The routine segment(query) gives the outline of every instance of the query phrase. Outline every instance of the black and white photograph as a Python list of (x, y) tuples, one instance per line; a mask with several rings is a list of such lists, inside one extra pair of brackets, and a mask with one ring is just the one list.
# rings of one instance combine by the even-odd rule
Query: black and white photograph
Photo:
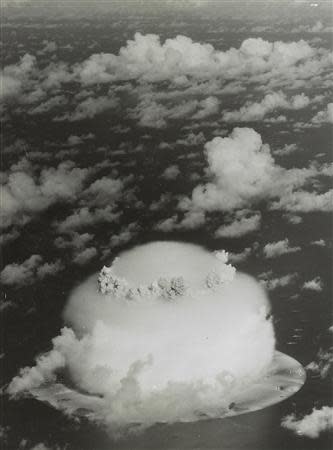
[(1, 151), (0, 384), (0, 450), (331, 450), (333, 446), (333, 184), (333, 2), (322, 0), (1, 0), (1, 72), (0, 77)]

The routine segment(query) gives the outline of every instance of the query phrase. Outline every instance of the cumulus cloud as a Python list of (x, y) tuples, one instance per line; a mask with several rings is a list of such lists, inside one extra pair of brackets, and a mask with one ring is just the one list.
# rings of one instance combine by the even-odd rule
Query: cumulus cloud
[(198, 119), (196, 120), (204, 119), (210, 116), (218, 113), (219, 109), (219, 104), (220, 104), (219, 100), (215, 97), (210, 96), (199, 103), (199, 109), (192, 117), (192, 119)]
[(212, 179), (209, 183), (197, 186), (193, 191), (190, 203), (183, 201), (182, 205), (185, 209), (191, 205), (204, 210), (227, 210), (244, 206), (254, 198), (260, 198), (269, 191), (272, 179), (276, 177), (279, 170), (275, 165), (267, 145), (263, 145), (260, 135), (250, 128), (235, 128), (229, 137), (223, 138), (217, 137), (205, 144), (206, 157), (208, 162), (208, 171)]
[(304, 108), (310, 104), (310, 100), (304, 93), (295, 95), (289, 99), (282, 91), (268, 94), (260, 102), (253, 102), (249, 101), (237, 111), (233, 111), (225, 112), (222, 117), (225, 122), (246, 122), (263, 120), (266, 115), (278, 109), (295, 110)]
[(262, 285), (266, 287), (266, 289), (270, 290), (274, 290), (278, 288), (282, 288), (288, 286), (297, 280), (298, 276), (296, 273), (292, 273), (279, 277), (272, 277), (273, 273), (270, 271), (260, 274), (259, 276)]
[(39, 266), (36, 273), (38, 279), (42, 279), (47, 276), (51, 276), (54, 275), (65, 268), (62, 262), (59, 259), (55, 261), (50, 263), (47, 262)]
[(78, 207), (69, 215), (61, 221), (55, 221), (54, 226), (62, 233), (68, 233), (84, 227), (94, 226), (99, 223), (107, 223), (116, 222), (121, 215), (121, 211), (117, 210), (120, 200), (129, 201), (134, 198), (131, 189), (124, 191), (126, 184), (132, 180), (131, 176), (121, 179), (108, 176), (104, 176), (95, 180), (84, 190), (80, 193), (80, 197), (84, 206)]
[(84, 227), (88, 227), (93, 226), (99, 223), (109, 223), (116, 222), (121, 214), (114, 211), (114, 205), (103, 207), (92, 208), (88, 207), (84, 207), (76, 209), (73, 213), (68, 216), (62, 221), (57, 221), (55, 225), (59, 232), (64, 233), (79, 229)]
[(178, 165), (173, 165), (171, 166), (170, 166), (166, 169), (165, 170), (162, 175), (165, 179), (170, 180), (177, 178), (180, 173), (180, 170)]
[(70, 146), (80, 145), (80, 144), (84, 143), (84, 141), (93, 139), (95, 137), (93, 133), (89, 133), (80, 136), (74, 135), (70, 135), (67, 140), (67, 144)]
[(53, 448), (52, 448), (47, 445), (43, 443), (39, 443), (35, 445), (29, 450), (60, 450), (59, 447)]
[[(267, 144), (263, 144), (260, 135), (254, 130), (250, 128), (235, 128), (228, 137), (217, 137), (205, 144), (205, 153), (208, 165), (205, 176), (206, 182), (198, 185), (194, 188), (190, 197), (181, 198), (178, 206), (180, 210), (190, 212), (231, 211), (257, 204), (264, 200), (270, 202), (268, 206), (273, 210), (282, 209), (289, 213), (331, 210), (333, 205), (331, 199), (333, 191), (317, 192), (323, 187), (316, 181), (317, 177), (330, 177), (332, 173), (332, 166), (328, 164), (312, 164), (308, 167), (286, 169), (276, 164)], [(313, 186), (312, 192), (303, 189)]]
[(234, 79), (243, 75), (265, 74), (267, 80), (273, 76), (281, 75), (299, 78), (307, 78), (313, 73), (318, 74), (330, 64), (328, 53), (324, 51), (320, 52), (304, 41), (286, 43), (279, 41), (272, 43), (259, 38), (246, 39), (238, 49), (232, 48), (226, 51), (216, 51), (212, 45), (193, 42), (189, 37), (181, 36), (166, 40), (162, 45), (159, 36), (151, 34), (144, 35), (136, 33), (133, 40), (129, 40), (126, 46), (121, 48), (118, 55), (104, 53), (100, 54), (94, 54), (82, 63), (75, 65), (74, 74), (83, 84), (108, 83), (121, 79), (128, 80), (135, 78), (143, 81), (156, 82), (166, 80), (178, 80), (181, 76), (184, 82), (189, 77), (200, 80), (210, 79), (220, 77), (227, 79)]
[(264, 256), (267, 258), (275, 258), (282, 255), (287, 254), (294, 253), (300, 251), (301, 249), (300, 247), (296, 246), (293, 247), (289, 245), (289, 240), (287, 237), (286, 239), (266, 244), (263, 249)]
[(243, 250), (243, 251), (238, 253), (230, 252), (229, 253), (229, 260), (234, 264), (242, 263), (246, 261), (248, 259), (252, 252), (252, 248), (250, 247), (248, 247)]
[(180, 229), (181, 228), (188, 229), (193, 229), (197, 228), (201, 226), (205, 223), (205, 216), (203, 212), (201, 211), (189, 211), (184, 214), (184, 215), (182, 219), (179, 224)]
[(149, 99), (146, 99), (141, 101), (137, 107), (132, 112), (132, 117), (138, 119), (139, 119), (139, 125), (143, 127), (158, 128), (156, 129), (166, 128), (167, 124), (166, 118), (168, 114), (167, 108), (163, 105)]
[(58, 89), (64, 83), (70, 82), (73, 78), (67, 65), (64, 62), (52, 63), (42, 69), (38, 66), (36, 57), (27, 53), (22, 57), (18, 63), (7, 66), (0, 72), (0, 76), (3, 86), (2, 95), (7, 102), (15, 104), (28, 105), (41, 101), (54, 90)]
[(289, 155), (289, 154), (293, 153), (298, 150), (298, 148), (296, 144), (294, 143), (290, 144), (286, 144), (281, 148), (274, 150), (274, 155), (281, 156)]
[(53, 97), (52, 97), (29, 110), (28, 113), (31, 115), (43, 114), (52, 110), (55, 108), (58, 108), (67, 104), (68, 101), (64, 95), (57, 95)]
[(21, 170), (11, 172), (5, 180), (1, 187), (2, 202), (1, 217), (1, 225), (5, 228), (14, 224), (23, 224), (27, 222), (35, 215), (45, 210), (50, 206), (58, 201), (71, 201), (75, 199), (77, 194), (81, 191), (89, 170), (75, 167), (72, 162), (65, 161), (56, 168), (48, 168), (42, 169), (38, 177)]
[(112, 248), (120, 246), (129, 242), (130, 242), (137, 233), (139, 228), (138, 224), (136, 222), (132, 222), (134, 223), (131, 223), (127, 226), (122, 228), (118, 234), (113, 234), (110, 239), (110, 247)]
[(149, 207), (150, 210), (153, 211), (157, 211), (165, 207), (171, 201), (172, 197), (170, 193), (163, 193), (158, 200), (153, 201)]
[(155, 227), (156, 230), (164, 232), (169, 232), (175, 230), (181, 226), (178, 223), (178, 217), (177, 215), (173, 215), (172, 217), (165, 219), (159, 222)]
[(319, 375), (321, 379), (325, 379), (331, 372), (333, 365), (333, 347), (326, 350), (320, 349), (314, 361), (313, 361), (306, 366), (307, 371), (315, 375)]
[(33, 255), (20, 264), (16, 263), (7, 264), (1, 272), (0, 275), (1, 282), (5, 285), (18, 287), (31, 284), (37, 279), (41, 280), (47, 276), (54, 275), (65, 268), (59, 259), (53, 262), (43, 262), (42, 256), (38, 255)]
[(204, 135), (202, 131), (196, 134), (197, 133), (191, 132), (184, 138), (181, 138), (176, 141), (176, 144), (179, 145), (187, 147), (191, 147), (200, 145), (204, 144), (206, 140)]
[(301, 216), (291, 213), (285, 213), (283, 216), (290, 224), (295, 225), (299, 224), (303, 222), (303, 218)]
[(291, 212), (314, 212), (318, 211), (329, 212), (333, 210), (333, 189), (331, 189), (326, 192), (322, 193), (304, 191), (300, 190), (300, 191), (289, 192), (278, 200), (273, 202), (271, 206), (272, 210), (285, 210)]
[(89, 262), (94, 258), (96, 257), (98, 253), (96, 248), (94, 247), (88, 247), (81, 251), (76, 254), (73, 260), (74, 263), (79, 265), (83, 265)]
[(333, 430), (333, 408), (328, 406), (324, 406), (320, 409), (314, 408), (311, 413), (300, 418), (293, 414), (286, 416), (282, 419), (281, 425), (286, 428), (296, 433), (296, 434), (314, 439), (319, 437), (321, 433), (328, 432)]
[(182, 230), (186, 229), (190, 230), (198, 228), (205, 224), (205, 217), (206, 217), (204, 212), (200, 210), (191, 210), (193, 211), (188, 211), (184, 214), (182, 218), (181, 218), (176, 214), (171, 217), (161, 221), (155, 227), (155, 229), (160, 231), (167, 232), (178, 230)]
[[(184, 117), (201, 120), (218, 113), (220, 100), (216, 95), (235, 94), (245, 89), (248, 83), (258, 83), (272, 90), (311, 80), (315, 83), (324, 75), (331, 64), (330, 54), (328, 50), (311, 47), (306, 41), (290, 42), (269, 42), (259, 38), (244, 39), (239, 48), (231, 48), (225, 51), (217, 50), (211, 45), (198, 43), (185, 36), (177, 36), (162, 43), (158, 35), (136, 33), (133, 40), (129, 40), (116, 54), (107, 53), (93, 54), (82, 62), (71, 64), (61, 62), (51, 63), (45, 67), (40, 67), (34, 56), (27, 54), (23, 56), (19, 63), (6, 66), (2, 72), (3, 95), (12, 102), (22, 105), (39, 103), (29, 111), (33, 114), (40, 113), (54, 107), (61, 106), (66, 100), (56, 96), (51, 101), (50, 94), (73, 82), (91, 89), (88, 98), (84, 98), (83, 91), (71, 101), (74, 108), (73, 112), (60, 113), (54, 120), (78, 121), (93, 117), (102, 112), (117, 106), (122, 92), (134, 90), (138, 98), (138, 105), (132, 108), (132, 117), (137, 118), (141, 126), (164, 128), (168, 120)], [(240, 113), (253, 117), (260, 116), (278, 105), (287, 109), (297, 109), (305, 106), (309, 100), (304, 94), (297, 94), (289, 100), (284, 98), (284, 94), (279, 91), (274, 94), (268, 94), (262, 102), (245, 105), (251, 110)], [(102, 84), (112, 87), (108, 95), (97, 97), (93, 90)], [(162, 81), (169, 85), (165, 92), (155, 89)], [(45, 51), (55, 50), (55, 44), (47, 41)], [(163, 101), (178, 99), (176, 106), (165, 105)], [(128, 82), (122, 86), (118, 85), (119, 81)], [(75, 104), (80, 99), (84, 99)]]
[(313, 245), (321, 247), (325, 247), (326, 245), (325, 241), (324, 239), (321, 239), (313, 241), (312, 240), (311, 245)]
[(53, 120), (56, 121), (62, 121), (67, 120), (71, 122), (76, 121), (87, 119), (90, 119), (103, 112), (109, 109), (115, 108), (118, 104), (118, 100), (114, 97), (101, 96), (96, 98), (90, 97), (84, 100), (76, 106), (75, 110), (71, 113), (65, 113), (64, 115), (55, 117)]
[(125, 184), (129, 179), (123, 179), (109, 177), (105, 176), (94, 181), (82, 194), (95, 206), (109, 206), (114, 205), (117, 200), (122, 196)]
[(90, 233), (83, 233), (81, 234), (75, 231), (70, 230), (66, 230), (66, 236), (60, 236), (55, 239), (54, 244), (57, 248), (63, 249), (67, 249), (71, 250), (72, 254), (72, 262), (79, 265), (83, 265), (89, 262), (97, 256), (98, 252), (96, 248), (91, 245), (91, 244), (94, 239), (94, 235)]
[(36, 59), (33, 55), (25, 54), (21, 59), (19, 63), (15, 65), (11, 65), (7, 66), (0, 72), (1, 90), (0, 94), (2, 98), (6, 99), (18, 96), (25, 85), (29, 82), (29, 78), (35, 69)]
[(56, 51), (58, 47), (56, 42), (54, 41), (43, 40), (42, 43), (44, 45), (42, 49), (41, 49), (39, 53), (42, 54), (52, 53)]
[(18, 238), (20, 234), (18, 230), (14, 228), (13, 229), (7, 232), (2, 232), (0, 238), (0, 245), (6, 245), (6, 244), (11, 242)]
[(329, 123), (333, 123), (333, 103), (329, 103), (324, 111), (320, 111), (312, 118), (312, 123), (316, 124)]
[(0, 276), (3, 284), (8, 285), (20, 285), (29, 284), (34, 277), (36, 268), (41, 264), (42, 258), (40, 255), (33, 255), (25, 261), (20, 265), (15, 263), (8, 265), (3, 269)]
[(319, 292), (323, 290), (323, 283), (320, 277), (319, 276), (311, 280), (307, 281), (303, 284), (303, 289), (310, 290), (314, 291)]
[(228, 224), (220, 226), (215, 232), (215, 237), (220, 238), (233, 238), (240, 237), (255, 231), (259, 229), (261, 224), (261, 213), (252, 213), (245, 211), (238, 211), (235, 215), (235, 220)]
[(164, 104), (159, 102), (156, 95), (150, 94), (142, 94), (140, 97), (141, 99), (138, 105), (130, 110), (130, 117), (137, 119), (140, 126), (160, 129), (166, 127), (169, 120), (189, 119), (196, 120), (204, 119), (210, 116), (218, 113), (219, 107), (219, 100), (215, 97), (210, 96), (202, 100), (193, 99), (179, 101), (181, 102)]
[(54, 242), (54, 243), (57, 248), (64, 249), (68, 248), (78, 250), (76, 249), (81, 249), (87, 245), (94, 237), (94, 235), (90, 233), (86, 233), (80, 234), (74, 231), (73, 232), (69, 232), (66, 237), (66, 238), (61, 236), (57, 237)]

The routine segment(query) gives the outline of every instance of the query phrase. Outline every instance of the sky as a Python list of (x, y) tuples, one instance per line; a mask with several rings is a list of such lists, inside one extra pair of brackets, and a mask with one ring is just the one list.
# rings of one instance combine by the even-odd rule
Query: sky
[[(327, 1), (221, 2), (214, 1), (152, 2), (57, 2), (29, 0), (4, 2), (1, 39), (3, 62), (1, 73), (1, 105), (2, 125), (1, 220), (3, 256), (0, 277), (4, 290), (0, 305), (3, 332), (1, 390), (5, 413), (0, 431), (4, 447), (41, 450), (94, 448), (84, 433), (104, 439), (101, 428), (77, 420), (30, 398), (26, 392), (9, 392), (7, 388), (23, 367), (34, 367), (39, 356), (52, 349), (52, 339), (58, 339), (65, 323), (62, 313), (73, 288), (111, 262), (122, 250), (154, 240), (191, 242), (212, 251), (225, 249), (233, 266), (255, 278), (266, 291), (273, 308), (276, 349), (296, 358), (306, 368), (308, 379), (302, 391), (276, 408), (263, 410), (257, 419), (239, 419), (240, 437), (248, 448), (291, 448), (330, 448), (332, 441), (332, 349), (331, 345), (332, 191), (332, 7)], [(149, 430), (134, 442), (111, 444), (132, 448), (150, 448), (147, 443), (163, 448), (194, 448), (194, 428), (163, 430), (163, 443)], [(202, 424), (200, 448), (217, 448), (209, 424)], [(233, 440), (230, 422), (222, 423), (215, 435), (230, 441), (230, 449), (241, 445)], [(261, 442), (254, 437), (262, 420), (266, 425)], [(108, 436), (98, 450), (112, 447)], [(173, 432), (177, 436), (174, 445), (169, 439)]]

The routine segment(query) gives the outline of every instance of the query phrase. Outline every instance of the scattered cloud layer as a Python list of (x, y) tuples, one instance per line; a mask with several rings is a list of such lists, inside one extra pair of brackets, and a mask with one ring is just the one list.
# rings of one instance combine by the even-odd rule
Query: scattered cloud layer
[(1, 225), (5, 228), (14, 224), (25, 224), (35, 215), (45, 210), (53, 204), (59, 201), (73, 201), (77, 199), (77, 194), (82, 190), (84, 181), (89, 173), (89, 169), (83, 169), (76, 167), (71, 161), (65, 161), (56, 168), (44, 168), (37, 177), (26, 170), (12, 170), (5, 179), (2, 188), (2, 198)]
[(222, 75), (224, 79), (233, 79), (237, 77), (262, 74), (262, 79), (268, 80), (271, 75), (275, 77), (281, 76), (284, 71), (284, 76), (307, 78), (312, 74), (317, 74), (330, 63), (327, 52), (319, 53), (315, 48), (311, 48), (307, 42), (301, 40), (297, 42), (286, 43), (279, 41), (272, 43), (259, 38), (251, 38), (244, 41), (238, 49), (232, 48), (224, 52), (216, 50), (209, 44), (202, 44), (194, 42), (186, 36), (178, 36), (173, 39), (167, 39), (162, 45), (159, 36), (151, 34), (144, 35), (136, 33), (133, 40), (128, 41), (126, 47), (121, 48), (118, 55), (108, 54), (95, 54), (74, 68), (74, 75), (84, 84), (111, 82), (115, 80), (129, 80), (135, 78), (151, 82), (170, 80), (176, 83), (186, 84), (188, 77), (204, 80), (218, 77)]
[[(186, 36), (179, 35), (161, 42), (159, 35), (137, 33), (115, 54), (105, 52), (93, 54), (81, 62), (67, 63), (57, 60), (42, 68), (39, 60), (45, 52), (56, 51), (56, 43), (46, 41), (42, 54), (33, 55), (26, 53), (18, 63), (5, 66), (1, 73), (2, 93), (10, 106), (19, 111), (34, 115), (53, 111), (53, 120), (74, 122), (91, 118), (106, 111), (120, 106), (124, 95), (130, 95), (132, 103), (136, 97), (136, 106), (128, 109), (127, 114), (141, 126), (162, 129), (170, 122), (184, 117), (193, 121), (204, 120), (218, 114), (221, 108), (221, 95), (233, 95), (245, 90), (252, 85), (265, 86), (267, 92), (261, 101), (248, 101), (238, 110), (222, 113), (222, 120), (230, 122), (257, 121), (276, 110), (298, 110), (308, 107), (312, 100), (302, 92), (289, 97), (280, 90), (286, 87), (306, 88), (311, 83), (316, 88), (321, 77), (324, 84), (332, 62), (330, 52), (323, 48), (312, 47), (304, 39), (297, 42), (271, 42), (258, 38), (250, 38), (243, 41), (238, 48), (231, 48), (225, 51), (217, 50), (210, 44), (199, 43)], [(318, 112), (309, 123), (316, 124), (331, 121), (331, 107), (329, 103), (327, 111)], [(74, 83), (79, 89), (75, 96), (59, 95), (59, 89)], [(286, 116), (267, 117), (267, 121), (286, 121)], [(98, 93), (100, 86), (109, 87), (108, 93), (102, 95)]]
[(31, 284), (38, 280), (44, 279), (45, 277), (55, 275), (59, 272), (64, 269), (64, 265), (59, 259), (52, 262), (44, 262), (42, 256), (38, 255), (33, 255), (20, 264), (16, 263), (9, 264), (0, 272), (0, 280), (5, 285), (19, 287)]
[(237, 111), (225, 112), (222, 117), (225, 122), (245, 122), (260, 121), (264, 119), (266, 115), (275, 111), (283, 109), (290, 110), (296, 110), (304, 108), (308, 106), (310, 102), (310, 99), (302, 93), (294, 96), (289, 99), (285, 94), (280, 91), (275, 93), (267, 94), (261, 102), (251, 102), (249, 101)]
[(185, 210), (222, 211), (228, 211), (257, 203), (263, 200), (279, 199), (274, 201), (269, 205), (273, 209), (281, 209), (294, 212), (306, 212), (320, 210), (326, 211), (332, 208), (330, 201), (332, 192), (328, 191), (323, 193), (309, 192), (302, 189), (318, 175), (331, 176), (331, 166), (325, 165), (321, 167), (312, 166), (301, 169), (286, 169), (276, 164), (268, 145), (263, 143), (260, 134), (250, 128), (235, 128), (228, 137), (217, 137), (205, 144), (205, 152), (208, 165), (207, 174), (210, 180), (206, 184), (201, 184), (194, 188), (191, 198), (181, 200), (180, 207)]

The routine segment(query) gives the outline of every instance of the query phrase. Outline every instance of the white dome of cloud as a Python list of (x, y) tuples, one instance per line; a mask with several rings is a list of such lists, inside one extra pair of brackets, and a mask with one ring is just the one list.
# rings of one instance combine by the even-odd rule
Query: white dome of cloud
[[(164, 388), (171, 382), (203, 382), (213, 385), (224, 371), (235, 377), (257, 376), (271, 361), (274, 349), (274, 339), (272, 325), (266, 318), (269, 308), (264, 291), (254, 280), (243, 274), (237, 274), (233, 280), (211, 288), (206, 287), (210, 274), (225, 273), (229, 280), (234, 273), (230, 266), (231, 273), (224, 272), (226, 264), (208, 251), (194, 245), (171, 242), (158, 242), (138, 247), (122, 254), (112, 265), (113, 275), (129, 283), (128, 290), (139, 286), (143, 294), (136, 300), (127, 300), (110, 293), (102, 295), (97, 291), (96, 279), (90, 279), (74, 292), (65, 313), (65, 318), (77, 332), (91, 332), (95, 346), (85, 354), (85, 364), (92, 369), (98, 366), (108, 366), (111, 371), (107, 389), (118, 389), (121, 379), (125, 376), (132, 364), (138, 361), (150, 361), (138, 376), (143, 392)], [(144, 288), (161, 279), (166, 282), (181, 276), (183, 280), (184, 294), (173, 297), (170, 285), (171, 298), (147, 295)]]
[[(209, 417), (222, 417), (261, 408), (281, 400), (281, 395), (276, 389), (276, 382), (283, 384), (284, 396), (289, 396), (300, 388), (304, 380), (303, 370), (298, 376), (290, 376), (290, 367), (295, 368), (296, 361), (274, 351), (275, 341), (269, 303), (262, 287), (252, 278), (244, 274), (235, 274), (235, 269), (227, 263), (227, 255), (224, 251), (212, 253), (196, 245), (173, 242), (154, 242), (123, 252), (110, 267), (104, 267), (99, 275), (93, 275), (73, 291), (63, 315), (68, 326), (62, 329), (61, 335), (53, 339), (53, 350), (37, 358), (35, 367), (22, 369), (19, 375), (13, 379), (8, 388), (9, 395), (16, 396), (28, 393), (69, 414), (84, 415), (93, 420), (108, 425), (113, 431), (137, 424), (148, 426), (158, 422), (193, 421)], [(64, 370), (70, 378), (73, 389), (57, 381), (57, 374)], [(236, 401), (241, 410), (229, 407)], [(279, 381), (274, 378), (278, 373)]]

